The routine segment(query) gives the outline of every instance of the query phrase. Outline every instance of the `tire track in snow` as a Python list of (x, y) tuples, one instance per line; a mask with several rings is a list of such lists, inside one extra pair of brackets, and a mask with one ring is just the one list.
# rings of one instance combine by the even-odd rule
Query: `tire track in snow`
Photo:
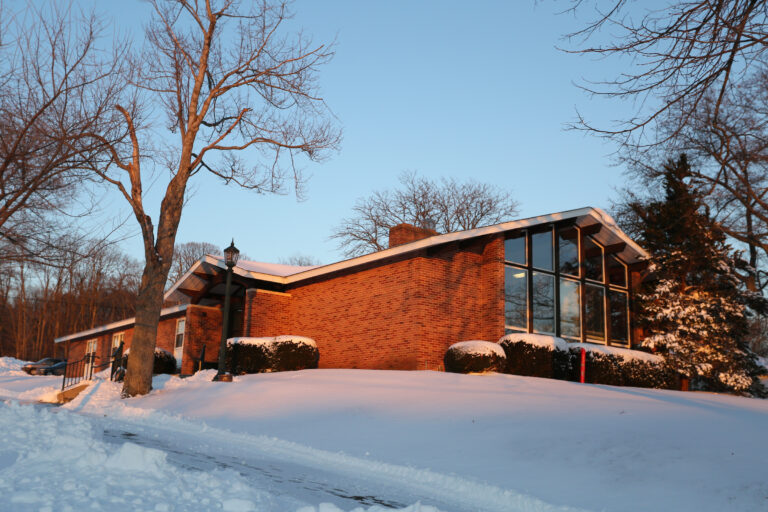
[[(448, 475), (429, 470), (364, 459), (337, 452), (330, 452), (274, 437), (238, 433), (154, 411), (135, 408), (122, 403), (108, 408), (109, 420), (150, 430), (162, 431), (168, 436), (181, 433), (197, 439), (199, 443), (215, 447), (224, 444), (230, 448), (230, 452), (256, 458), (265, 456), (325, 472), (329, 472), (355, 479), (360, 479), (402, 490), (419, 497), (424, 501), (434, 499), (437, 505), (444, 503), (461, 510), (484, 512), (588, 512), (583, 509), (554, 505), (525, 494), (453, 475)], [(102, 416), (81, 409), (80, 413), (98, 418)]]

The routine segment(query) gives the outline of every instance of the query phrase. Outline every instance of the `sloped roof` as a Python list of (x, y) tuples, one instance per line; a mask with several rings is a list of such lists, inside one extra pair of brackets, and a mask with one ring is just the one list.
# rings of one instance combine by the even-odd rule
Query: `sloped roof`
[[(584, 227), (600, 224), (602, 228), (592, 236), (603, 245), (607, 245), (624, 242), (625, 248), (617, 254), (623, 261), (632, 264), (648, 256), (644, 250), (626, 235), (606, 212), (597, 208), (584, 208), (517, 220), (469, 230), (433, 236), (384, 250), (326, 265), (305, 267), (248, 261), (239, 261), (233, 270), (235, 274), (246, 278), (285, 285), (370, 263), (430, 247), (477, 237), (540, 225), (562, 220), (574, 219), (577, 226)], [(196, 262), (181, 279), (166, 292), (164, 300), (179, 301), (184, 300), (187, 296), (182, 290), (202, 290), (208, 282), (206, 276), (214, 276), (227, 268), (222, 256), (206, 255)]]

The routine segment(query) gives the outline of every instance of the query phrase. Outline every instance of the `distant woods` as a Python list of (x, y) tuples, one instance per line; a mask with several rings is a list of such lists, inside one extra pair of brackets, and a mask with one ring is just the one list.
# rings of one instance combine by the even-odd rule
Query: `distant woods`
[[(122, 253), (118, 248), (100, 241), (83, 241), (78, 239), (63, 237), (45, 255), (45, 259), (19, 251), (0, 259), (0, 356), (11, 356), (26, 360), (35, 360), (45, 357), (64, 354), (58, 352), (53, 340), (58, 337), (134, 316), (136, 297), (142, 274), (141, 262)], [(211, 243), (194, 241), (177, 244), (170, 275), (169, 286), (176, 282), (198, 260), (206, 254), (220, 254), (223, 249)]]
[(84, 257), (75, 250), (65, 251), (61, 248), (55, 264), (44, 264), (36, 259), (26, 259), (21, 253), (17, 258), (0, 260), (0, 355), (12, 356), (26, 360), (35, 360), (48, 356), (58, 355), (53, 342), (54, 338), (120, 319), (133, 316), (136, 295), (141, 277), (141, 267), (138, 261), (128, 257), (115, 248), (94, 242)]

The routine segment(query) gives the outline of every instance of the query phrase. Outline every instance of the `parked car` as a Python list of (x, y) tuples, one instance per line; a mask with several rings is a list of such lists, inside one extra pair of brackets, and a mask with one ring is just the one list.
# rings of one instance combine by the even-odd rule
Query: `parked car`
[(22, 366), (22, 370), (31, 375), (63, 375), (66, 367), (67, 361), (63, 359), (51, 358), (44, 358), (39, 361)]

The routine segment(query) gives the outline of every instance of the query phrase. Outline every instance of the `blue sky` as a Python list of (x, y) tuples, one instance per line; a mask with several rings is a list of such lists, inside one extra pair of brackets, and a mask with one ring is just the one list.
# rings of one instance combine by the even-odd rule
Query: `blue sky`
[[(380, 2), (299, 0), (294, 4), (295, 24), (320, 41), (336, 40), (336, 57), (319, 75), (323, 96), (337, 117), (344, 134), (341, 149), (322, 164), (302, 163), (307, 176), (306, 199), (299, 203), (294, 195), (266, 196), (225, 186), (211, 177), (196, 176), (190, 183), (192, 192), (181, 221), (177, 242), (208, 241), (223, 247), (234, 237), (237, 246), (254, 260), (275, 262), (295, 254), (308, 255), (326, 264), (343, 258), (329, 235), (342, 218), (349, 215), (356, 199), (397, 184), (397, 175), (410, 169), (430, 178), (449, 177), (495, 183), (510, 190), (521, 206), (521, 218), (586, 206), (607, 207), (624, 180), (622, 169), (610, 165), (613, 146), (582, 132), (565, 130), (578, 108), (591, 119), (603, 122), (620, 116), (620, 104), (595, 101), (572, 84), (584, 78), (598, 79), (613, 75), (608, 63), (558, 51), (556, 45), (568, 45), (561, 37), (581, 25), (571, 14), (557, 15), (564, 2), (494, 2), (396, 1)], [(135, 8), (127, 3), (110, 13), (134, 28), (143, 21), (145, 5)], [(138, 234), (123, 242), (123, 249), (140, 259), (143, 251)], [(135, 219), (127, 225), (137, 234)], [(160, 201), (155, 197), (154, 219)]]

